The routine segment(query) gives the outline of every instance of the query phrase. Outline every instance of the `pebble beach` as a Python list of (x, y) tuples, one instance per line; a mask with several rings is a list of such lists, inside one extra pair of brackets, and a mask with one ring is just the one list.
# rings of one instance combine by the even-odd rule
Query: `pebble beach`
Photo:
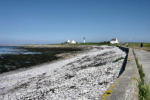
[(37, 67), (32, 68), (28, 70), (23, 71), (4, 75), (0, 75), (0, 99), (3, 100), (30, 100), (28, 99), (35, 100), (88, 100), (99, 100), (99, 98), (109, 87), (117, 78), (119, 74), (121, 68), (124, 61), (124, 59), (119, 59), (121, 58), (125, 58), (126, 55), (127, 54), (117, 47), (109, 46), (93, 46), (92, 48), (71, 58), (68, 58), (53, 62), (49, 64), (41, 65)]

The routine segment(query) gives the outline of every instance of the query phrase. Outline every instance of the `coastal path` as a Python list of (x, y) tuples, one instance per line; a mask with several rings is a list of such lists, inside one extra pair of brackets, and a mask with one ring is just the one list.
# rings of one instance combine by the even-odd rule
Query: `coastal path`
[(142, 65), (145, 75), (145, 79), (146, 83), (150, 85), (150, 52), (138, 49), (136, 49), (135, 52), (140, 64)]

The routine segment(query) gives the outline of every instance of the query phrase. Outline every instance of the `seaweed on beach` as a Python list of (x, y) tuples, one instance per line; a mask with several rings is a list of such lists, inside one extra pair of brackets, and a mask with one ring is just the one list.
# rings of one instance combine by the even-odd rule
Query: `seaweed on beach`
[(82, 49), (78, 48), (70, 48), (72, 47), (68, 48), (23, 48), (23, 47), (20, 49), (24, 49), (30, 52), (40, 52), (40, 54), (9, 54), (1, 55), (0, 58), (0, 73), (7, 72), (11, 70), (14, 70), (20, 68), (27, 68), (31, 66), (37, 65), (43, 63), (48, 62), (59, 59), (60, 58), (62, 58), (55, 55), (57, 54), (64, 53), (66, 53), (79, 51)]

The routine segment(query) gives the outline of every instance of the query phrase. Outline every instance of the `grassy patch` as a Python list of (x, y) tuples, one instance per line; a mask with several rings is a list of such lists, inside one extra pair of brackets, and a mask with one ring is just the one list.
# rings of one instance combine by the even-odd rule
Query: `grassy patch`
[(138, 71), (140, 75), (140, 78), (143, 82), (144, 80), (145, 75), (143, 70), (142, 65), (139, 64), (138, 60), (134, 51), (133, 49), (133, 52), (135, 59), (138, 70)]
[(150, 100), (150, 86), (145, 83), (146, 82), (139, 80), (141, 81), (138, 81), (139, 95), (139, 100)]
[(88, 42), (86, 43), (81, 43), (73, 44), (63, 43), (60, 45), (65, 45), (74, 46), (87, 45), (109, 45), (111, 43), (107, 42)]
[(142, 65), (139, 64), (138, 60), (134, 51), (133, 49), (133, 52), (135, 59), (138, 70), (139, 71), (140, 79), (138, 82), (139, 93), (138, 97), (139, 95), (139, 100), (150, 100), (150, 86), (145, 83), (144, 79), (145, 75), (143, 69), (142, 70)]
[(113, 61), (113, 63), (117, 62), (125, 58), (123, 57), (119, 57), (121, 58), (117, 58), (117, 59)]
[(107, 45), (111, 43), (108, 42), (96, 42), (98, 43), (94, 42), (90, 42), (88, 43), (79, 43), (79, 45)]
[(150, 43), (143, 43), (143, 47), (141, 49), (140, 44), (141, 43), (135, 42), (129, 42), (121, 45), (127, 46), (131, 48), (135, 48), (145, 50), (150, 52)]

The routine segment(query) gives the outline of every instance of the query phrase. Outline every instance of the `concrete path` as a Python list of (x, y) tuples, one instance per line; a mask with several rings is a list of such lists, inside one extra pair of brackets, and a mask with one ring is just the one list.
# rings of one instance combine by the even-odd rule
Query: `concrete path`
[[(137, 80), (139, 80), (139, 76), (136, 64), (133, 53), (132, 54), (132, 49), (129, 50), (129, 51), (127, 63), (125, 70), (121, 76), (115, 81), (105, 93), (105, 94), (101, 96), (100, 100), (138, 100), (138, 91), (137, 84), (138, 86)], [(108, 91), (112, 91), (113, 92), (109, 94)]]
[(150, 52), (144, 51), (145, 50), (140, 50), (136, 49), (135, 52), (140, 64), (142, 64), (145, 75), (145, 80), (147, 84), (150, 84)]

